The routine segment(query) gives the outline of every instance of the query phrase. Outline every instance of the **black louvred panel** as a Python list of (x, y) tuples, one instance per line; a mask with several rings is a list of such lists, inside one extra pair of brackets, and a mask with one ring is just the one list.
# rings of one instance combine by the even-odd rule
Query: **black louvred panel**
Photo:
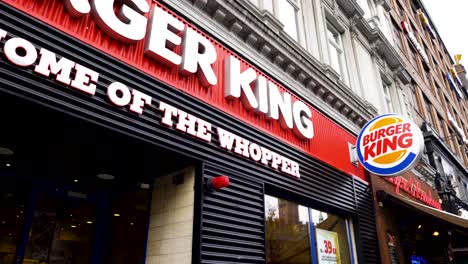
[(357, 220), (357, 225), (355, 228), (357, 235), (357, 241), (355, 241), (361, 245), (357, 248), (361, 263), (381, 263), (375, 223), (375, 213), (370, 186), (364, 183), (359, 180), (355, 180), (356, 204)]
[[(203, 199), (202, 212), (201, 249), (202, 263), (265, 263), (264, 254), (265, 250), (264, 239), (264, 218), (263, 185), (237, 178), (234, 174), (230, 174), (230, 186), (219, 191), (213, 192), (205, 192)], [(204, 176), (205, 180), (221, 174), (226, 173), (225, 169), (216, 168), (213, 166), (205, 165)]]

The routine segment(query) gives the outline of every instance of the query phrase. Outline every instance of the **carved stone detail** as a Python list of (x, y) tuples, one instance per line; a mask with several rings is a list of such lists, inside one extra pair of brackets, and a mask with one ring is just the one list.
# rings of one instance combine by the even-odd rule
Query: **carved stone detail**
[(235, 34), (237, 35), (240, 31), (241, 33), (242, 28), (243, 28), (241, 24), (240, 23), (236, 21), (237, 22), (232, 23), (231, 28), (230, 26), (230, 31)]
[(217, 10), (216, 11), (213, 16), (213, 19), (220, 23), (222, 23), (226, 16), (226, 14), (223, 10), (219, 9)]

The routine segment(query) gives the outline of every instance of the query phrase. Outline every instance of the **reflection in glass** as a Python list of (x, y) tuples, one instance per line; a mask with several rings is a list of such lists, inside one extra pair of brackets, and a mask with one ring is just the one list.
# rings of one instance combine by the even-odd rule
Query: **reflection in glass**
[[(322, 230), (329, 231), (330, 234), (335, 234), (335, 237), (338, 243), (339, 244), (334, 246), (337, 248), (337, 258), (339, 259), (339, 263), (351, 263), (347, 233), (346, 221), (345, 219), (335, 215), (319, 211), (312, 209), (310, 210), (315, 228), (315, 230), (319, 229)], [(324, 251), (325, 249), (323, 241), (319, 241), (319, 239), (317, 236), (317, 252), (320, 253), (320, 250)]]
[(265, 215), (267, 258), (267, 264), (284, 264), (339, 263), (346, 264), (351, 263), (350, 249), (349, 245), (346, 219), (326, 212), (308, 208), (286, 200), (266, 195), (265, 196)]
[(94, 232), (94, 225), (89, 223), (95, 223), (96, 206), (84, 199), (68, 200), (62, 199), (62, 197), (54, 197), (46, 193), (40, 193), (38, 197), (38, 203), (33, 216), (33, 223), (31, 229), (24, 261), (28, 263), (71, 264), (85, 264), (89, 263), (91, 250), (91, 245)]
[(24, 221), (26, 197), (26, 195), (15, 190), (15, 188), (6, 183), (2, 183), (3, 186), (0, 186), (0, 264), (11, 264), (15, 263), (15, 254), (17, 250), (16, 246), (21, 233), (21, 228)]
[(150, 191), (141, 189), (134, 192), (124, 193), (115, 197), (112, 206), (112, 218), (110, 224), (111, 230), (111, 234), (109, 238), (110, 250), (105, 263), (115, 264), (144, 263), (146, 238), (149, 209)]
[(309, 231), (309, 222), (307, 208), (291, 202), (273, 197), (269, 196), (265, 196), (265, 210), (267, 253), (267, 263), (272, 264), (289, 264), (287, 263), (302, 264), (311, 263)]

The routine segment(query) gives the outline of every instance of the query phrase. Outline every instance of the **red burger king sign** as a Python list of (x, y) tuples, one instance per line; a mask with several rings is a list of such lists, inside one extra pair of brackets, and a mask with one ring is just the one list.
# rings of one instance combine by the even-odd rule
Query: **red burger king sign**
[(424, 149), (424, 141), (422, 133), (417, 125), (407, 118), (394, 114), (386, 114), (374, 118), (366, 124), (359, 135), (357, 142), (357, 152), (359, 160), (366, 170), (374, 174), (382, 176), (395, 176), (403, 173), (414, 167), (417, 163)]

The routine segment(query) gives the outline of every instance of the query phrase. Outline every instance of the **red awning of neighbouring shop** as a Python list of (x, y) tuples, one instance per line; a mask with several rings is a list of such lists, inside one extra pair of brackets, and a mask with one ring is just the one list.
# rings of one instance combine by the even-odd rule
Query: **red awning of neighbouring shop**
[(425, 205), (411, 200), (401, 195), (393, 194), (385, 192), (387, 197), (386, 199), (390, 198), (390, 199), (397, 203), (415, 210), (421, 213), (438, 219), (451, 224), (455, 226), (463, 229), (468, 230), (468, 220), (461, 217), (457, 215), (436, 209)]

